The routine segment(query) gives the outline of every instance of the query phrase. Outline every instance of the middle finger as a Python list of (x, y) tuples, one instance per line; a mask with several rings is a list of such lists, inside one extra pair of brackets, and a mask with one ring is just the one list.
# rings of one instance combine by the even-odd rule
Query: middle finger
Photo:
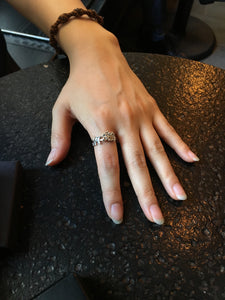
[(124, 159), (130, 179), (143, 211), (147, 218), (151, 221), (153, 221), (158, 224), (163, 224), (164, 222), (163, 216), (158, 204), (153, 188), (150, 177), (148, 168), (146, 163), (145, 156), (138, 131), (134, 132), (128, 134), (128, 133), (121, 136), (119, 138)]

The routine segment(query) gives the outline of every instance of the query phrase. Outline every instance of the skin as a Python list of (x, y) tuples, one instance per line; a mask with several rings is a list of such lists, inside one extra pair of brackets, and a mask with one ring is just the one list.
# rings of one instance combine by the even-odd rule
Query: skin
[[(158, 224), (163, 224), (164, 220), (162, 213), (155, 195), (145, 157), (145, 152), (159, 176), (166, 191), (174, 200), (185, 200), (187, 196), (172, 168), (161, 142), (160, 138), (164, 139), (169, 146), (174, 149), (179, 156), (187, 162), (193, 162), (199, 159), (183, 141), (162, 114), (154, 100), (137, 77), (130, 68), (120, 49), (117, 38), (111, 33), (95, 22), (86, 17), (77, 19), (73, 19), (65, 25), (61, 26), (57, 38), (58, 43), (67, 55), (70, 63), (70, 72), (69, 77), (58, 98), (53, 108), (52, 117), (51, 151), (46, 164), (50, 166), (56, 165), (65, 158), (70, 148), (72, 127), (76, 121), (80, 122), (88, 132), (91, 139), (102, 134), (107, 130), (115, 133), (120, 144), (129, 176), (141, 207), (147, 219)], [(105, 208), (109, 217), (117, 224), (121, 223), (123, 219), (123, 204), (120, 186), (120, 170), (116, 143), (105, 143), (94, 148)], [(85, 8), (81, 1), (73, 0), (12, 0), (7, 1), (34, 23), (48, 35), (51, 26), (62, 13), (69, 12), (78, 7)]]

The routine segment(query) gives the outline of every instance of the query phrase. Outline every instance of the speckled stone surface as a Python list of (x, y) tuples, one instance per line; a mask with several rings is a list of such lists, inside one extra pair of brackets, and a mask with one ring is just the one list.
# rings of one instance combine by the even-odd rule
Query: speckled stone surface
[(72, 136), (72, 146), (68, 156), (59, 166), (50, 169), (44, 166), (50, 147), (51, 108), (67, 76), (68, 66), (64, 60), (44, 65), (37, 66), (0, 79), (0, 160), (20, 160), (25, 170), (24, 175), (25, 186), (24, 199), (25, 230), (21, 239), (20, 249), (14, 254), (0, 260), (0, 299), (30, 299), (69, 273), (75, 272), (83, 282), (91, 299), (225, 299), (225, 134), (225, 71), (203, 64), (182, 59), (148, 54), (128, 54), (127, 58), (131, 66), (157, 101), (161, 109), (171, 123), (183, 138), (200, 157), (200, 162), (193, 164), (184, 163), (167, 145), (166, 150), (174, 168), (188, 194), (188, 200), (178, 204), (169, 198), (151, 166), (149, 165), (154, 187), (166, 220), (165, 225), (161, 226), (155, 225), (147, 221), (140, 208), (124, 167), (121, 160), (121, 183), (125, 206), (125, 217), (123, 225), (114, 225), (107, 217), (103, 206), (100, 188), (93, 151), (89, 137), (80, 125), (75, 126)]

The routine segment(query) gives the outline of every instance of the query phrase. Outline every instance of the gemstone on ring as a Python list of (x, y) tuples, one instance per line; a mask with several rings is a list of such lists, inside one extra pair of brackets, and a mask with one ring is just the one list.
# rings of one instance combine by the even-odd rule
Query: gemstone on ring
[(115, 142), (116, 140), (116, 136), (114, 132), (111, 132), (107, 131), (101, 136), (95, 137), (92, 142), (93, 147), (94, 146), (102, 144), (104, 142)]

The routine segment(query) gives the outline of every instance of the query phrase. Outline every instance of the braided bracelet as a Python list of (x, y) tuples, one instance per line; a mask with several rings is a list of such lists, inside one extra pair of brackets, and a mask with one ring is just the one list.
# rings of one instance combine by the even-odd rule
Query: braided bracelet
[(87, 10), (80, 8), (76, 8), (71, 12), (60, 15), (55, 23), (51, 26), (50, 31), (50, 40), (49, 42), (52, 47), (55, 48), (57, 54), (63, 53), (61, 49), (58, 45), (56, 38), (56, 36), (59, 30), (59, 25), (63, 25), (69, 21), (71, 17), (78, 18), (79, 18), (84, 15), (87, 15), (91, 20), (95, 21), (101, 25), (103, 24), (103, 17), (99, 16), (94, 10), (88, 9)]

